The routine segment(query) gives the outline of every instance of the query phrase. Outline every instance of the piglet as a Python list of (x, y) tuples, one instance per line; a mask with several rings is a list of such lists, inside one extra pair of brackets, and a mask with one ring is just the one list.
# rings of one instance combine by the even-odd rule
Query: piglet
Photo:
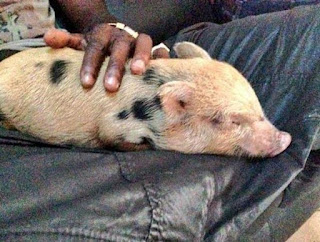
[(0, 110), (3, 124), (34, 136), (52, 144), (68, 144), (89, 147), (113, 147), (123, 150), (139, 150), (149, 148), (173, 150), (185, 153), (201, 153), (261, 157), (270, 157), (278, 155), (288, 147), (291, 141), (290, 134), (280, 131), (271, 124), (265, 116), (256, 94), (246, 79), (234, 68), (229, 64), (212, 59), (206, 51), (194, 44), (187, 42), (175, 44), (177, 59), (159, 59), (150, 61), (145, 74), (141, 76), (131, 75), (128, 65), (118, 93), (107, 93), (103, 86), (102, 78), (108, 62), (106, 58), (96, 85), (90, 89), (85, 89), (80, 85), (79, 74), (84, 52), (67, 48), (53, 49), (47, 47), (27, 50), (11, 56), (0, 63)]

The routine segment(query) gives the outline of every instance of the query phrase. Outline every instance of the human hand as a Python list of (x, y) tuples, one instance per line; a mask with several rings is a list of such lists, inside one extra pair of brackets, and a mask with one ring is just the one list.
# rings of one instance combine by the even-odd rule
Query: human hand
[[(53, 48), (69, 47), (80, 50), (85, 50), (85, 53), (80, 73), (80, 78), (82, 85), (86, 88), (90, 88), (94, 85), (103, 62), (106, 56), (110, 54), (110, 58), (104, 78), (104, 85), (107, 91), (114, 92), (118, 90), (122, 78), (125, 70), (125, 65), (128, 58), (132, 56), (132, 59), (130, 67), (132, 74), (140, 75), (144, 73), (147, 65), (151, 57), (152, 39), (146, 34), (139, 34), (137, 38), (135, 38), (127, 32), (109, 25), (110, 24), (99, 24), (91, 31), (85, 35), (79, 34), (71, 34), (65, 31), (54, 29), (50, 30), (45, 34), (44, 39), (47, 44)], [(169, 53), (165, 50), (161, 49), (157, 49), (154, 54), (154, 57), (159, 58), (169, 58)]]

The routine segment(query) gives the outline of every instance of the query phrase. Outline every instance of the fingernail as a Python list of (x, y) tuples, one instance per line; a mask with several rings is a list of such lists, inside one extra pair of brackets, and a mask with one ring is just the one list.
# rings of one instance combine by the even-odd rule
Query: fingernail
[(133, 62), (131, 68), (135, 75), (136, 74), (142, 74), (145, 70), (145, 65), (144, 61), (140, 60), (137, 60)]
[(109, 92), (113, 92), (117, 91), (119, 87), (119, 82), (115, 79), (117, 78), (112, 77), (108, 77), (110, 78), (107, 78), (106, 83), (106, 88)]
[(82, 81), (82, 85), (87, 88), (92, 86), (92, 82), (93, 78), (91, 74), (87, 73), (85, 74), (84, 75)]

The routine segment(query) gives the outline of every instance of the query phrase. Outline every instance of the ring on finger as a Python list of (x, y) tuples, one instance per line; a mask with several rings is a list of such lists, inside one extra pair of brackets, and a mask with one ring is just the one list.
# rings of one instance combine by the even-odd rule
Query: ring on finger
[(138, 37), (139, 33), (135, 31), (131, 28), (130, 27), (125, 25), (125, 24), (117, 22), (118, 23), (109, 23), (110, 26), (114, 26), (114, 27), (119, 29), (122, 30), (126, 31), (129, 35), (136, 39)]
[(170, 49), (163, 43), (161, 43), (153, 47), (151, 52), (152, 54), (158, 49), (163, 48), (164, 49), (168, 52), (170, 52)]

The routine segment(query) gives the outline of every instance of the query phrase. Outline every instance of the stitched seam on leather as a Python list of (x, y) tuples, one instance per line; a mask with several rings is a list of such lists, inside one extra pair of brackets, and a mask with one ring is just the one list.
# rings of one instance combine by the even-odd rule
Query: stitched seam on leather
[(127, 172), (123, 171), (126, 170), (129, 172), (129, 177), (132, 172), (130, 165), (129, 166), (128, 162), (123, 162), (121, 161), (116, 153), (113, 153), (113, 155), (115, 159), (118, 164), (119, 168), (119, 172), (122, 178), (126, 180), (126, 181), (132, 183), (130, 182), (134, 182), (133, 180), (128, 177)]
[(22, 235), (43, 234), (48, 234), (61, 236), (74, 237), (82, 237), (88, 239), (96, 239), (106, 241), (142, 241), (131, 238), (130, 237), (129, 239), (127, 234), (123, 236), (121, 235), (116, 235), (112, 233), (106, 232), (102, 232), (94, 229), (90, 229), (72, 228), (64, 227), (66, 228), (49, 229), (51, 228), (45, 229), (31, 229), (9, 230), (4, 230), (0, 231), (0, 235), (17, 235), (21, 234)]
[(155, 185), (151, 183), (146, 184), (144, 182), (143, 186), (146, 192), (147, 197), (151, 208), (151, 219), (149, 231), (147, 239), (147, 241), (153, 241), (155, 240), (160, 241), (158, 240), (163, 241), (164, 239), (162, 236), (163, 227), (161, 225), (161, 219), (163, 216), (163, 212), (161, 209), (161, 203), (157, 197), (156, 188), (155, 190)]

